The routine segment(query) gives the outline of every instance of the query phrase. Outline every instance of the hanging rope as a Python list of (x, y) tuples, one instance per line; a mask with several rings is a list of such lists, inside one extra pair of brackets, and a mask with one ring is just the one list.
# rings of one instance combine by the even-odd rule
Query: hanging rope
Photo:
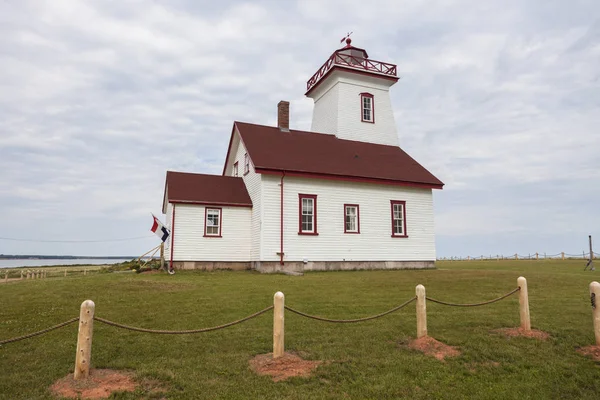
[(382, 313), (372, 316), (362, 318), (354, 319), (340, 320), (336, 319), (332, 319), (311, 315), (299, 311), (287, 306), (284, 307), (291, 312), (308, 318), (326, 322), (337, 323), (353, 323), (366, 321), (382, 317), (398, 310), (399, 310), (417, 299), (414, 297), (400, 305)]
[(465, 304), (450, 303), (438, 300), (428, 297), (426, 297), (426, 299), (435, 303), (441, 304), (443, 305), (459, 307), (473, 307), (485, 305), (494, 303), (499, 301), (519, 291), (521, 287), (517, 287), (517, 288), (506, 294), (495, 299), (479, 303)]
[(13, 338), (0, 341), (0, 345), (2, 345), (30, 338), (41, 335), (60, 328), (66, 326), (79, 320), (79, 317), (76, 317), (69, 320), (42, 330), (21, 336)]
[(111, 326), (132, 331), (157, 334), (168, 334), (172, 335), (183, 334), (191, 334), (207, 332), (226, 328), (246, 321), (256, 317), (274, 308), (270, 306), (262, 310), (246, 317), (229, 323), (212, 327), (189, 330), (158, 330), (136, 327), (126, 325), (95, 316), (93, 319)]

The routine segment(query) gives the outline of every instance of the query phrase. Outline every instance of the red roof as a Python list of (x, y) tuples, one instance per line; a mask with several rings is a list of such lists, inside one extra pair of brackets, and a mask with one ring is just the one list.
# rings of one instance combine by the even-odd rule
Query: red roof
[(241, 177), (235, 177), (167, 171), (165, 186), (165, 192), (168, 197), (166, 202), (175, 203), (203, 204), (212, 205), (222, 205), (252, 207), (252, 202), (248, 193), (245, 185)]
[(309, 176), (317, 178), (356, 180), (442, 189), (443, 183), (399, 147), (339, 139), (333, 135), (293, 130), (286, 132), (278, 128), (239, 122), (234, 122), (256, 170), (260, 173), (278, 173), (284, 170), (286, 174)]

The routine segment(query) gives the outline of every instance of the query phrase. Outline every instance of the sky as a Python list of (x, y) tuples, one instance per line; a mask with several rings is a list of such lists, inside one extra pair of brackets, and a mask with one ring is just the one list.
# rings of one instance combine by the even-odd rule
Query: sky
[(579, 255), (588, 248), (588, 235), (595, 236), (600, 251), (600, 2), (594, 0), (385, 1), (381, 0), (225, 1), (187, 0), (154, 1), (0, 0), (0, 239), (0, 254), (140, 255), (159, 243), (149, 230), (152, 212), (160, 216), (166, 170), (221, 174), (233, 120), (275, 125), (277, 101), (291, 101), (291, 129), (310, 130), (313, 100), (304, 97), (305, 83), (339, 45), (341, 37), (352, 31), (353, 44), (366, 49), (371, 58), (397, 64), (400, 81), (390, 90), (401, 147), (446, 184), (443, 191), (434, 191), (436, 242), (438, 257), (567, 252)]

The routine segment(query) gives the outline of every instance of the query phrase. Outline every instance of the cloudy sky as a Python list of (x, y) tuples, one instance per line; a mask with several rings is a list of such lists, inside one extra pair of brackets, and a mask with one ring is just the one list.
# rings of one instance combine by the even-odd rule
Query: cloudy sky
[(98, 243), (45, 243), (0, 239), (0, 254), (139, 255), (158, 243), (149, 231), (151, 211), (159, 216), (166, 169), (221, 174), (233, 120), (275, 125), (277, 101), (291, 100), (291, 128), (310, 130), (312, 100), (303, 97), (306, 81), (338, 46), (343, 34), (353, 30), (353, 44), (366, 48), (372, 58), (398, 64), (400, 79), (391, 94), (402, 147), (447, 184), (444, 190), (434, 192), (438, 256), (580, 252), (587, 248), (587, 234), (595, 235), (600, 251), (600, 4), (597, 0), (371, 1), (356, 0), (252, 1), (171, 0), (167, 1), (50, 1), (0, 0), (0, 208), (2, 212), (0, 238), (86, 241), (135, 238), (130, 240)]

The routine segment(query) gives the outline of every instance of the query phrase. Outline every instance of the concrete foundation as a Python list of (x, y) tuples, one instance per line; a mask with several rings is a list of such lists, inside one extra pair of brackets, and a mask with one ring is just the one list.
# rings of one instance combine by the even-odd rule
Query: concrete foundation
[(174, 261), (172, 266), (176, 269), (181, 270), (201, 270), (205, 271), (222, 270), (247, 270), (251, 269), (251, 262), (239, 262), (205, 261)]
[(263, 273), (284, 273), (301, 274), (308, 271), (331, 271), (354, 270), (379, 270), (402, 269), (435, 269), (435, 261), (430, 261), (314, 261), (305, 263), (301, 261), (290, 261), (281, 266), (279, 262), (241, 262), (209, 261), (173, 261), (174, 268), (180, 270), (200, 270), (204, 271), (223, 270), (248, 270), (253, 269)]
[(398, 269), (435, 269), (435, 261), (429, 261), (337, 261), (316, 261), (304, 263), (302, 262), (287, 262), (282, 266), (277, 262), (252, 262), (252, 268), (263, 273), (290, 272), (295, 272), (302, 273), (308, 271), (331, 271), (354, 270), (375, 270)]

